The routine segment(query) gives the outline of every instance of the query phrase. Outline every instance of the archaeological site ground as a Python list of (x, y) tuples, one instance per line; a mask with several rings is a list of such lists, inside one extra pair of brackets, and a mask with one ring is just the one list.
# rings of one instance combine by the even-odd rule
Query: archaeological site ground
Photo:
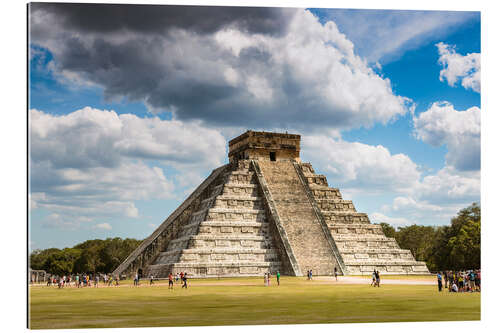
[(196, 279), (189, 281), (189, 289), (181, 289), (181, 283), (176, 283), (173, 291), (168, 289), (168, 284), (159, 282), (152, 286), (145, 279), (139, 287), (133, 287), (132, 281), (123, 281), (119, 287), (83, 288), (68, 288), (60, 289), (42, 286), (31, 286), (30, 325), (34, 329), (49, 328), (150, 327), (171, 326), (252, 325), (343, 323), (433, 321), (463, 321), (480, 319), (480, 293), (438, 293), (434, 276), (415, 276), (411, 277), (391, 276), (382, 279), (381, 288), (370, 287), (369, 277), (358, 283), (356, 277), (340, 277), (337, 283), (334, 278), (316, 278), (309, 282), (306, 277), (282, 277), (281, 285), (277, 287), (275, 277), (269, 287), (265, 287), (262, 278), (251, 278)]

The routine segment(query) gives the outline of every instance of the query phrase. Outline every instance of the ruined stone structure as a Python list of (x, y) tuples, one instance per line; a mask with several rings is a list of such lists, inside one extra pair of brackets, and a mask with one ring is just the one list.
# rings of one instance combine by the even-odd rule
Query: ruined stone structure
[(132, 275), (138, 272), (144, 276), (166, 277), (169, 273), (186, 272), (193, 277), (246, 276), (259, 276), (266, 272), (300, 276), (312, 269), (315, 275), (332, 275), (335, 267), (340, 274), (370, 274), (375, 268), (384, 274), (420, 274), (429, 273), (425, 263), (415, 261), (410, 251), (400, 249), (395, 240), (384, 235), (380, 226), (371, 224), (367, 214), (357, 212), (352, 201), (342, 199), (339, 189), (329, 187), (325, 176), (316, 174), (310, 163), (302, 163), (300, 159), (300, 135), (290, 134), (248, 131), (229, 142), (229, 164), (214, 170), (211, 174), (115, 271), (115, 275)]

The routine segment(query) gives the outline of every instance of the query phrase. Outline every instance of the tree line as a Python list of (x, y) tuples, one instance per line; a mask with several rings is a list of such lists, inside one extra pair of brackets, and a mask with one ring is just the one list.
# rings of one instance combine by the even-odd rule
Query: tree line
[(85, 273), (110, 273), (118, 267), (134, 249), (138, 247), (142, 241), (130, 238), (125, 239), (115, 238), (88, 240), (73, 247), (61, 249), (53, 248), (42, 250), (35, 250), (30, 255), (30, 267), (35, 270), (44, 270), (51, 274), (55, 274), (60, 276), (68, 274)]
[(471, 205), (459, 211), (457, 215), (451, 219), (451, 224), (444, 226), (431, 226), (413, 225), (405, 227), (398, 227), (397, 229), (386, 223), (380, 223), (381, 226), (386, 236), (395, 238), (398, 244), (401, 248), (410, 250), (416, 260), (425, 262), (430, 271), (454, 270), (476, 269), (480, 269), (481, 217), (481, 211), (480, 207), (476, 202)]

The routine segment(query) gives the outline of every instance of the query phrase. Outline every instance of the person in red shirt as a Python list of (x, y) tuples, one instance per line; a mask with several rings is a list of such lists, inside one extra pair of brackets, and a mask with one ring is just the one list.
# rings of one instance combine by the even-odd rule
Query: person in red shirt
[(168, 277), (169, 281), (169, 289), (172, 289), (173, 291), (173, 276), (171, 272)]

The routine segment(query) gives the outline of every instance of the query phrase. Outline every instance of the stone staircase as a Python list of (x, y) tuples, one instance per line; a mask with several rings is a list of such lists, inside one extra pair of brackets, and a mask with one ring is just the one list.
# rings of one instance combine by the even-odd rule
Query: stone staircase
[(340, 267), (330, 245), (323, 229), (310, 202), (303, 184), (302, 184), (292, 161), (258, 161), (258, 164), (267, 184), (278, 215), (286, 233), (286, 237), (291, 246), (301, 273), (305, 275), (308, 270), (312, 269), (314, 275), (330, 275), (334, 272), (334, 267)]
[(425, 263), (415, 261), (410, 251), (400, 249), (394, 238), (389, 238), (384, 235), (382, 228), (378, 225), (373, 225), (366, 214), (357, 212), (352, 201), (342, 199), (339, 189), (329, 187), (326, 178), (322, 175), (316, 175), (310, 163), (301, 163), (300, 168), (307, 181), (307, 185), (313, 195), (317, 205), (320, 209), (325, 221), (328, 225), (331, 234), (340, 253), (347, 274), (370, 274), (375, 269), (384, 274), (429, 274)]
[(156, 260), (147, 268), (147, 276), (151, 275), (165, 277), (170, 273), (187, 272), (190, 277), (245, 276), (262, 275), (266, 272), (276, 273), (281, 267), (280, 259), (273, 242), (267, 217), (255, 178), (255, 172), (251, 171), (249, 161), (240, 161), (237, 165), (232, 167), (223, 175), (221, 184), (214, 186), (211, 195), (202, 201), (198, 210), (191, 215), (189, 222), (184, 225), (175, 238), (169, 242), (167, 248), (157, 256)]

